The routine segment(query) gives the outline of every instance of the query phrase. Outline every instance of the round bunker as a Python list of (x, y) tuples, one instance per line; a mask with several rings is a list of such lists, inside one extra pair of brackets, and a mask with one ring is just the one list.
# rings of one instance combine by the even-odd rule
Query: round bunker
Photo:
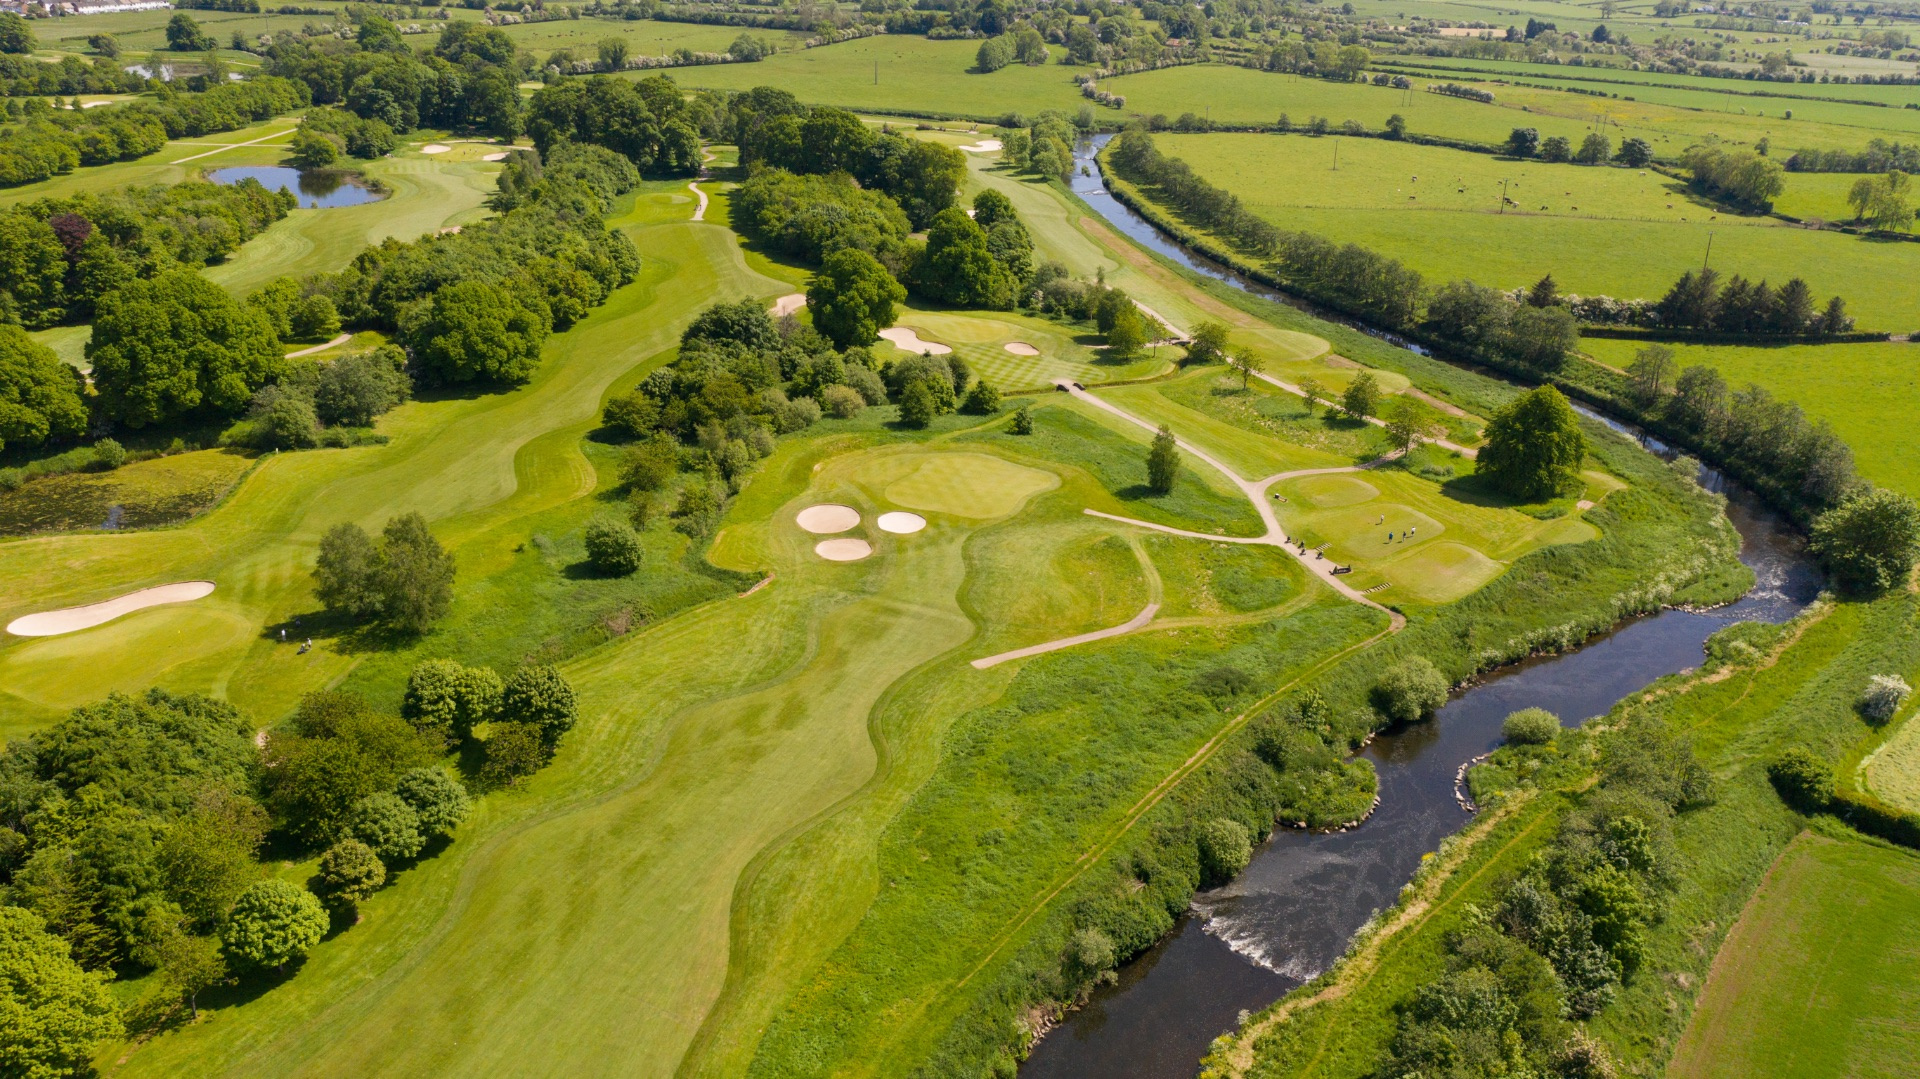
[(829, 561), (846, 562), (861, 560), (872, 554), (872, 547), (867, 541), (855, 538), (840, 538), (821, 541), (815, 547), (816, 554)]
[(1031, 344), (1020, 341), (1013, 341), (1003, 345), (1004, 350), (1012, 354), (1022, 356), (1036, 356), (1040, 354), (1039, 349)]
[(879, 336), (891, 342), (900, 349), (917, 354), (928, 353), (938, 355), (944, 355), (952, 352), (951, 346), (921, 339), (913, 328), (895, 326), (879, 331)]
[(893, 511), (881, 514), (877, 520), (878, 527), (883, 531), (895, 534), (909, 534), (919, 532), (927, 526), (925, 518), (917, 514), (901, 511)]
[(16, 619), (6, 627), (10, 634), (26, 637), (52, 636), (90, 628), (146, 607), (193, 601), (211, 594), (216, 587), (212, 581), (191, 581), (151, 587), (93, 604), (32, 614)]
[(853, 508), (836, 504), (822, 504), (806, 508), (797, 515), (796, 522), (802, 529), (815, 534), (829, 535), (846, 531), (860, 524), (860, 513)]
[(489, 162), (494, 162), (503, 161), (510, 156), (510, 152), (506, 151), (500, 151), (486, 154), (482, 156), (482, 161)]

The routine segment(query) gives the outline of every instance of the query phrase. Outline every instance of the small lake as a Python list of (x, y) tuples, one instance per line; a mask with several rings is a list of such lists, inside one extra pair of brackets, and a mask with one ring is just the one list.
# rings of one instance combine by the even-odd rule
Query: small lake
[(206, 175), (213, 182), (232, 186), (248, 179), (256, 180), (269, 190), (285, 189), (294, 193), (301, 208), (330, 208), (356, 205), (376, 201), (385, 196), (366, 185), (351, 173), (334, 170), (301, 170), (285, 166), (247, 166), (212, 169)]

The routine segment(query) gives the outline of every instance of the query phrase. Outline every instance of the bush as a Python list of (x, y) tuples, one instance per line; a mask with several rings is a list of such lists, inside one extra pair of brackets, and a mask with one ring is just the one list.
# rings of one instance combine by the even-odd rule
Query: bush
[(1911, 689), (1903, 679), (1896, 675), (1875, 675), (1870, 678), (1868, 685), (1859, 702), (1859, 709), (1864, 716), (1876, 722), (1884, 722), (1892, 718), (1906, 697), (1911, 693)]
[(425, 836), (421, 835), (419, 814), (396, 794), (383, 792), (370, 795), (356, 804), (349, 817), (348, 827), (352, 836), (362, 841), (386, 862), (409, 860), (418, 855), (425, 845)]
[(1031, 435), (1033, 430), (1033, 423), (1032, 414), (1029, 406), (1023, 405), (1015, 412), (1011, 427), (1012, 433), (1016, 435)]
[(916, 380), (907, 385), (901, 396), (899, 407), (900, 422), (910, 427), (923, 428), (929, 424), (937, 413), (937, 406), (932, 392), (924, 380)]
[(631, 393), (611, 399), (603, 410), (603, 422), (606, 427), (626, 438), (637, 439), (647, 437), (659, 424), (661, 414), (659, 402), (646, 393), (637, 390)]
[(550, 758), (550, 750), (537, 727), (526, 723), (504, 722), (494, 724), (485, 745), (485, 760), (481, 770), (481, 779), (488, 787), (499, 788), (512, 786), (522, 778), (538, 771)]
[(283, 968), (286, 963), (300, 959), (325, 936), (330, 920), (320, 901), (311, 893), (281, 879), (264, 879), (249, 886), (236, 901), (221, 934), (227, 953), (257, 967)]
[(1070, 940), (1067, 952), (1069, 974), (1077, 981), (1091, 980), (1113, 967), (1117, 959), (1117, 948), (1109, 935), (1097, 927), (1087, 927), (1076, 931)]
[(1528, 745), (1548, 745), (1556, 741), (1562, 729), (1560, 719), (1552, 713), (1540, 708), (1527, 708), (1510, 713), (1503, 722), (1502, 733), (1505, 741), (1511, 744)]
[(448, 834), (466, 818), (472, 807), (465, 787), (441, 768), (426, 766), (411, 770), (402, 776), (396, 785), (395, 794), (416, 812), (422, 832), (429, 837)]
[(1444, 676), (1424, 657), (1415, 656), (1404, 660), (1386, 670), (1372, 691), (1373, 704), (1384, 716), (1395, 722), (1413, 722), (1426, 718), (1446, 703), (1449, 686)]
[(998, 413), (1001, 407), (1001, 400), (999, 391), (983, 380), (976, 383), (969, 392), (963, 407), (964, 411), (980, 415), (992, 415)]
[(1784, 801), (1803, 812), (1814, 812), (1824, 809), (1833, 799), (1835, 788), (1834, 774), (1830, 766), (1804, 747), (1792, 747), (1772, 761), (1767, 768), (1769, 778)]
[(1215, 886), (1226, 883), (1246, 867), (1252, 857), (1251, 838), (1246, 827), (1237, 821), (1217, 818), (1200, 825), (1197, 839), (1204, 886)]
[(585, 545), (589, 562), (597, 572), (610, 576), (624, 576), (632, 574), (642, 567), (644, 550), (639, 536), (629, 524), (617, 519), (601, 519), (589, 524), (585, 536)]
[(843, 385), (830, 385), (821, 390), (820, 399), (826, 413), (837, 419), (847, 419), (858, 415), (866, 406), (866, 402), (861, 394), (849, 386)]
[(337, 905), (351, 905), (363, 901), (381, 888), (386, 881), (385, 865), (365, 842), (350, 838), (338, 842), (323, 854), (318, 865), (319, 890), (322, 897)]
[(93, 463), (99, 469), (109, 471), (117, 469), (126, 463), (129, 453), (120, 442), (110, 438), (105, 438), (96, 442), (93, 448)]

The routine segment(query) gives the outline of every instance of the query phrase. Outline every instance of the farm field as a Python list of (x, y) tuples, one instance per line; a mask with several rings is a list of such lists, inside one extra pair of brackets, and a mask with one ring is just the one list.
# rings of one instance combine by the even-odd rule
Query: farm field
[[(1661, 192), (1660, 177), (1619, 169), (1518, 162), (1443, 148), (1409, 146), (1381, 140), (1342, 139), (1340, 173), (1331, 172), (1331, 140), (1305, 136), (1168, 134), (1156, 137), (1164, 153), (1187, 160), (1200, 175), (1240, 196), (1252, 210), (1280, 225), (1354, 242), (1400, 259), (1437, 283), (1462, 277), (1505, 290), (1527, 285), (1550, 272), (1564, 292), (1658, 299), (1685, 270), (1697, 268), (1713, 235), (1712, 265), (1722, 272), (1775, 283), (1800, 275), (1818, 297), (1842, 294), (1861, 327), (1901, 332), (1920, 320), (1920, 304), (1900, 282), (1920, 270), (1920, 244), (1890, 243), (1799, 228), (1768, 218), (1743, 218), (1691, 201), (1680, 191)], [(1499, 186), (1502, 179), (1520, 179), (1519, 208), (1499, 213)], [(1416, 176), (1445, 185), (1438, 194), (1406, 198)], [(1878, 272), (1859, 274), (1860, 260), (1871, 259)], [(1414, 208), (1435, 200), (1445, 209)], [(1486, 209), (1459, 208), (1478, 200)]]
[(1906, 1075), (1920, 1049), (1920, 1031), (1914, 1028), (1913, 934), (1920, 928), (1920, 860), (1911, 852), (1871, 843), (1804, 833), (1782, 853), (1721, 948), (1691, 1024), (1666, 1074), (1677, 1079), (1763, 1074), (1783, 1077), (1845, 1075), (1867, 1077)]

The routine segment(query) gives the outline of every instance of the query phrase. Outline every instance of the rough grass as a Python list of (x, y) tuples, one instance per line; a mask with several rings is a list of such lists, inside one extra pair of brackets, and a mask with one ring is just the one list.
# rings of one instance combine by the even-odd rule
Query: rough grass
[(1762, 1074), (1784, 1077), (1845, 1075), (1867, 1077), (1910, 1075), (1920, 1051), (1920, 1023), (1914, 1018), (1920, 987), (1913, 974), (1920, 954), (1913, 942), (1920, 928), (1920, 855), (1884, 844), (1805, 832), (1782, 852), (1722, 946), (1689, 1027), (1666, 1074), (1679, 1079)]
[(1864, 786), (1883, 801), (1900, 809), (1920, 813), (1920, 726), (1912, 722), (1910, 715), (1874, 754), (1864, 770)]
[(138, 461), (108, 473), (79, 472), (39, 479), (0, 496), (0, 535), (19, 535), (33, 532), (91, 528), (144, 528), (181, 521), (209, 508), (253, 465), (252, 457), (237, 452), (207, 450)]

